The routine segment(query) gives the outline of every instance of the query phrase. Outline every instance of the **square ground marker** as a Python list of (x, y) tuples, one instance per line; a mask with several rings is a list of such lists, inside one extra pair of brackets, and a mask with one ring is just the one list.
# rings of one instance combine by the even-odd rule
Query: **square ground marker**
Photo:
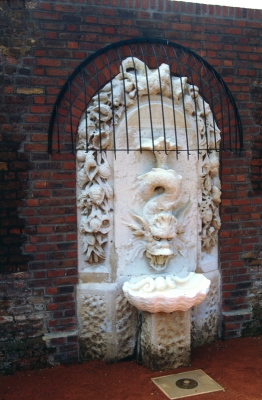
[(152, 378), (152, 380), (167, 397), (172, 400), (179, 399), (200, 394), (209, 393), (224, 390), (224, 388), (217, 383), (202, 370), (195, 370), (193, 371), (176, 374), (164, 376), (156, 378)]

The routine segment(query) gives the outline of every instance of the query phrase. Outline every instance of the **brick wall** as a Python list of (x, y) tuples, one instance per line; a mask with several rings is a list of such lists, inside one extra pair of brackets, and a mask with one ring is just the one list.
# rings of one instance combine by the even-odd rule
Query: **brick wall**
[(262, 329), (262, 297), (261, 198), (261, 158), (262, 146), (261, 131), (262, 109), (262, 11), (186, 3), (166, 0), (84, 0), (30, 1), (0, 0), (0, 21), (1, 83), (3, 88), (0, 107), (1, 141), (0, 163), (1, 189), (0, 260), (1, 264), (0, 301), (0, 358), (3, 370), (10, 372), (19, 369), (39, 367), (52, 363), (77, 361), (77, 328), (75, 292), (77, 277), (75, 186), (75, 169), (74, 158), (67, 155), (47, 155), (47, 131), (52, 107), (63, 84), (72, 71), (89, 55), (110, 43), (135, 37), (154, 37), (168, 39), (188, 47), (206, 59), (223, 77), (233, 94), (241, 116), (244, 130), (245, 151), (239, 156), (228, 153), (222, 153), (223, 200), (221, 210), (223, 224), (220, 235), (220, 254), (223, 284), (223, 337), (235, 337), (244, 334), (260, 333)]

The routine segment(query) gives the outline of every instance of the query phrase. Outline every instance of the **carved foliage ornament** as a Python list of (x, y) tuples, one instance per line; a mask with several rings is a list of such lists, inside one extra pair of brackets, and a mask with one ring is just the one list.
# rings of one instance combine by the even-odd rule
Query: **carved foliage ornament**
[[(107, 160), (106, 151), (112, 141), (113, 125), (117, 125), (125, 110), (131, 106), (137, 104), (137, 99), (147, 95), (158, 95), (162, 89), (162, 95), (174, 99), (175, 107), (182, 108), (184, 103), (186, 114), (194, 118), (197, 124), (199, 136), (199, 147), (201, 151), (202, 171), (202, 201), (200, 205), (200, 209), (202, 220), (202, 250), (210, 250), (217, 241), (217, 231), (220, 227), (220, 221), (218, 207), (220, 200), (220, 183), (218, 173), (218, 155), (215, 149), (219, 147), (220, 133), (216, 125), (214, 130), (213, 117), (209, 105), (200, 97), (198, 88), (187, 83), (187, 78), (172, 77), (172, 87), (170, 83), (170, 70), (168, 65), (162, 64), (158, 70), (151, 70), (139, 59), (129, 57), (123, 61), (118, 75), (100, 90), (99, 94), (95, 95), (87, 109), (82, 115), (78, 129), (78, 138), (77, 157), (78, 163), (77, 182), (81, 191), (77, 202), (82, 214), (79, 228), (81, 236), (82, 248), (86, 261), (90, 264), (98, 263), (105, 258), (105, 247), (108, 233), (112, 227), (112, 220), (109, 202), (113, 195), (112, 189), (107, 181), (110, 175), (110, 167)], [(158, 214), (155, 220), (153, 216), (150, 217), (151, 231), (161, 225), (159, 219), (171, 229), (171, 225), (176, 225), (176, 217), (172, 215), (170, 210), (166, 213)], [(85, 152), (87, 130), (89, 141), (89, 152)], [(159, 152), (158, 166), (164, 168), (160, 156), (163, 152)], [(137, 74), (128, 71), (135, 67)], [(150, 144), (144, 142), (143, 147), (147, 148)], [(153, 255), (148, 249), (151, 245), (148, 244), (147, 253)], [(144, 178), (140, 177), (140, 186)], [(151, 263), (155, 263), (154, 256)], [(172, 143), (166, 144), (172, 147)], [(143, 219), (148, 220), (149, 216)], [(147, 229), (144, 225), (143, 229)]]

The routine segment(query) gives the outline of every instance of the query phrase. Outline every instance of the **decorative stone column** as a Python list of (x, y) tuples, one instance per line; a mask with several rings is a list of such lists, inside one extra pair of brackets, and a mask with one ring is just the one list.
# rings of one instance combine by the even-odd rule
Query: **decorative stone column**
[(142, 320), (141, 342), (142, 364), (154, 371), (163, 369), (176, 368), (182, 366), (190, 366), (190, 346), (191, 348), (190, 331), (191, 326), (190, 319), (190, 310), (186, 311), (177, 311), (170, 313), (161, 312), (154, 314), (147, 312), (142, 312), (143, 317)]

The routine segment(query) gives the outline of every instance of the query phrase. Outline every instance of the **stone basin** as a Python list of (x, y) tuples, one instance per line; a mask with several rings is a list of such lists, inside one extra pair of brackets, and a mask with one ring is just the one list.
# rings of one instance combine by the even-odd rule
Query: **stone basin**
[(156, 313), (160, 312), (169, 313), (176, 311), (186, 311), (192, 307), (197, 305), (204, 300), (209, 290), (210, 284), (210, 280), (203, 275), (191, 272), (184, 278), (180, 278), (176, 276), (172, 275), (153, 277), (148, 276), (135, 283), (129, 282), (125, 282), (123, 286), (124, 294), (128, 301), (139, 310), (151, 313)]

